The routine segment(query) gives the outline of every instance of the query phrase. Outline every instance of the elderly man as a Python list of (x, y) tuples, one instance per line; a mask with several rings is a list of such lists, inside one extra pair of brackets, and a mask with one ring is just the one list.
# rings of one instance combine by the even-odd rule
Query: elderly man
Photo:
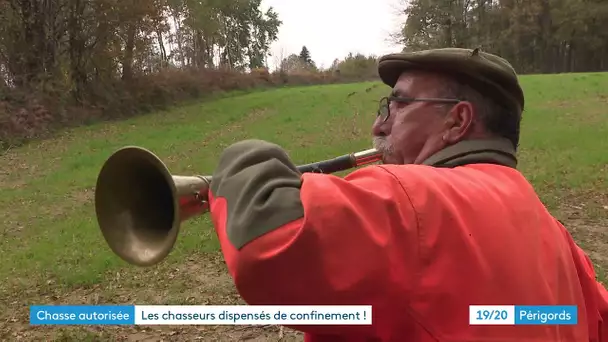
[[(373, 305), (373, 326), (300, 326), (308, 341), (582, 341), (607, 341), (607, 299), (606, 290), (596, 281), (593, 265), (562, 225), (546, 210), (531, 185), (515, 167), (524, 97), (514, 70), (505, 59), (476, 50), (441, 49), (383, 56), (379, 62), (379, 75), (393, 92), (382, 100), (373, 128), (375, 146), (384, 153), (383, 164), (360, 168), (344, 178), (323, 174), (300, 174), (284, 150), (273, 144), (257, 140), (236, 143), (223, 152), (210, 189), (210, 209), (227, 266), (241, 296), (250, 304), (281, 305)], [(578, 305), (578, 325), (496, 326), (469, 326), (469, 305)]]

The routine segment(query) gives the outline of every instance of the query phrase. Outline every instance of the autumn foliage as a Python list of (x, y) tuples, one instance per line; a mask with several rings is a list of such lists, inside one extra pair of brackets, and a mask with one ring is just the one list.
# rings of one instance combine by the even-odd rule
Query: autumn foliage
[(160, 109), (186, 101), (208, 97), (218, 92), (290, 85), (319, 84), (362, 79), (358, 75), (344, 77), (334, 70), (285, 70), (281, 68), (271, 74), (267, 69), (270, 45), (276, 40), (281, 21), (272, 7), (262, 10), (261, 0), (215, 1), (166, 0), (143, 1), (122, 0), (8, 0), (0, 2), (0, 149), (47, 135), (61, 128), (104, 120), (123, 118)]

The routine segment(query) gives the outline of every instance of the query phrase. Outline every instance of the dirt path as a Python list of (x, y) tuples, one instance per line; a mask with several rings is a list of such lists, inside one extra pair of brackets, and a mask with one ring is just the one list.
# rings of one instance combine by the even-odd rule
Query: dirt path
[[(195, 255), (182, 265), (162, 265), (155, 269), (143, 269), (129, 268), (119, 273), (108, 275), (107, 280), (101, 284), (87, 288), (79, 288), (68, 291), (58, 290), (50, 292), (41, 288), (36, 295), (27, 294), (31, 301), (36, 303), (81, 304), (135, 303), (181, 305), (226, 305), (243, 304), (234, 287), (219, 253)], [(302, 334), (288, 329), (281, 330), (279, 326), (183, 326), (87, 327), (41, 327), (29, 327), (29, 309), (19, 300), (7, 303), (8, 309), (0, 314), (0, 340), (38, 341), (43, 340), (63, 341), (74, 340), (116, 341), (297, 341), (302, 341)]]

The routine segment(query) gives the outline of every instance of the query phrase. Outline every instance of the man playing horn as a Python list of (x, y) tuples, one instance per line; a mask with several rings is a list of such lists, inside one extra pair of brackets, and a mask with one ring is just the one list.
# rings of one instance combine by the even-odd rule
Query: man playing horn
[[(272, 143), (256, 140), (241, 141), (227, 148), (221, 156), (209, 193), (211, 215), (228, 268), (242, 298), (251, 305), (372, 305), (374, 324), (366, 326), (299, 326), (307, 341), (494, 341), (607, 341), (608, 292), (596, 281), (594, 268), (587, 255), (577, 246), (564, 226), (548, 212), (528, 181), (516, 168), (524, 95), (515, 71), (505, 59), (473, 49), (439, 49), (383, 56), (379, 62), (379, 76), (393, 92), (382, 100), (372, 129), (376, 148), (384, 152), (383, 164), (359, 168), (344, 178), (326, 174), (299, 173), (285, 151)], [(469, 305), (578, 305), (578, 325), (481, 326), (469, 325)]]

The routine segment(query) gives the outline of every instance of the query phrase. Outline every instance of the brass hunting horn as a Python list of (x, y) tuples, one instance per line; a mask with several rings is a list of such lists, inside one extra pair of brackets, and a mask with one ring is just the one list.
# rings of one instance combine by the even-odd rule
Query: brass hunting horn
[[(95, 192), (95, 207), (98, 223), (105, 239), (114, 253), (130, 264), (141, 266), (148, 266), (158, 263), (167, 256), (172, 249), (177, 237), (181, 222), (202, 214), (208, 211), (207, 199), (211, 176), (185, 176), (171, 175), (167, 167), (155, 154), (144, 148), (133, 146), (127, 146), (116, 151), (107, 159), (98, 175)], [(345, 155), (336, 158), (315, 163), (298, 166), (300, 172), (332, 173), (376, 162), (381, 159), (381, 155), (375, 148)]]

